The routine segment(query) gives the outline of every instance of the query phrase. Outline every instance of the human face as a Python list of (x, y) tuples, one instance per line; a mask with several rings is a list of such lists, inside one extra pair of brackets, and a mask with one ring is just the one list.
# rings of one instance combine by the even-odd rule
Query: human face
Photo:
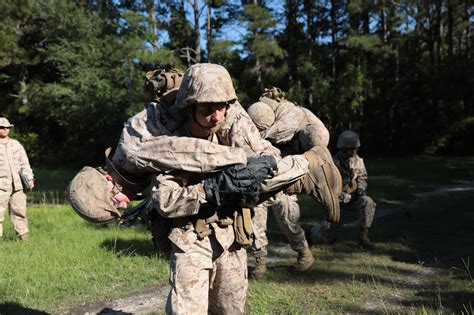
[(10, 127), (6, 127), (0, 126), (0, 138), (7, 138), (9, 134), (10, 130)]
[(355, 156), (358, 150), (358, 148), (344, 148), (343, 150), (343, 154), (344, 158), (348, 159)]
[(216, 131), (221, 125), (225, 118), (227, 107), (227, 103), (200, 103), (195, 105), (194, 117), (196, 122), (202, 129), (211, 133)]

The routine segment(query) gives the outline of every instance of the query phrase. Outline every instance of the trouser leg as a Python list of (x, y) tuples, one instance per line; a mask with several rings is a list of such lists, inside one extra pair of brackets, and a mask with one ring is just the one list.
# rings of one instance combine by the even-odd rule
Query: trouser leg
[(371, 197), (367, 196), (361, 196), (353, 202), (349, 203), (348, 206), (349, 209), (359, 211), (359, 228), (370, 228), (373, 221), (376, 208), (376, 204)]
[(15, 230), (19, 236), (23, 235), (28, 233), (28, 221), (26, 215), (27, 210), (26, 203), (26, 194), (22, 190), (18, 190), (20, 191), (13, 192), (10, 198), (10, 219)]
[(278, 203), (274, 206), (272, 206), (272, 210), (274, 214), (281, 229), (287, 238), (289, 242), (292, 249), (298, 252), (304, 252), (305, 249), (309, 247), (303, 230), (299, 224), (300, 213), (300, 209), (298, 204), (296, 195), (290, 195), (282, 194), (277, 197)]
[(3, 236), (3, 223), (8, 209), (11, 192), (11, 190), (6, 190), (0, 189), (0, 237)]
[(252, 246), (253, 251), (255, 257), (260, 257), (267, 256), (267, 248), (268, 244), (267, 231), (267, 227), (268, 209), (265, 202), (255, 207), (254, 208), (254, 218), (253, 216), (252, 221), (254, 232), (254, 242)]
[(171, 288), (166, 305), (166, 314), (208, 314), (208, 304), (209, 284), (212, 267), (212, 251), (210, 247), (208, 238), (204, 239), (188, 246), (185, 252), (173, 244), (170, 261), (170, 284)]
[(245, 249), (241, 248), (237, 250), (226, 251), (215, 261), (213, 270), (214, 276), (209, 293), (209, 308), (210, 314), (243, 314), (244, 311), (248, 286), (247, 267), (247, 253)]

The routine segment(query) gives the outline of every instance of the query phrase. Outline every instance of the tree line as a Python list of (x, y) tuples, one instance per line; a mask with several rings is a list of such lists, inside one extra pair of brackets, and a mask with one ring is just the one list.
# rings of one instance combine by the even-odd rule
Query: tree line
[(124, 121), (145, 106), (148, 95), (143, 91), (144, 73), (155, 68), (184, 69), (195, 62), (213, 62), (225, 66), (232, 75), (241, 105), (247, 106), (256, 101), (265, 87), (277, 86), (286, 92), (287, 98), (313, 111), (326, 125), (331, 132), (333, 145), (340, 131), (350, 129), (360, 133), (365, 153), (381, 155), (418, 154), (472, 154), (474, 133), (473, 93), (474, 75), (472, 42), (474, 4), (468, 0), (287, 0), (283, 1), (241, 0), (75, 0), (23, 0), (0, 2), (0, 113), (15, 123), (14, 136), (23, 142), (33, 160), (39, 163), (62, 163), (82, 165), (86, 162), (101, 162), (104, 147), (115, 145)]

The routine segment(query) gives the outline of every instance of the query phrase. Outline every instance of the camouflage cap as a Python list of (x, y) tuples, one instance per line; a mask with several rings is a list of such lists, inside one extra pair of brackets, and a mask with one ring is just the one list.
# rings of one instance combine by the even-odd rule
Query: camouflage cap
[(7, 118), (3, 117), (0, 117), (0, 127), (5, 127), (10, 128), (14, 126), (12, 123), (11, 125)]
[(226, 69), (220, 65), (207, 63), (191, 65), (186, 71), (177, 96), (176, 105), (177, 108), (184, 108), (192, 104), (199, 103), (224, 103), (233, 101), (237, 99), (230, 75)]
[(111, 201), (112, 193), (110, 192), (104, 175), (94, 168), (86, 166), (74, 177), (68, 187), (68, 198), (72, 207), (76, 212), (80, 216), (87, 221), (93, 223), (104, 223), (112, 221), (120, 217), (120, 213)]
[(340, 134), (340, 135), (338, 139), (337, 146), (338, 149), (346, 148), (349, 149), (359, 148), (361, 145), (360, 140), (358, 134), (352, 131), (345, 131)]
[(270, 106), (265, 103), (259, 101), (251, 105), (247, 110), (248, 113), (254, 123), (260, 131), (265, 130), (271, 127), (275, 120), (275, 114), (273, 110)]

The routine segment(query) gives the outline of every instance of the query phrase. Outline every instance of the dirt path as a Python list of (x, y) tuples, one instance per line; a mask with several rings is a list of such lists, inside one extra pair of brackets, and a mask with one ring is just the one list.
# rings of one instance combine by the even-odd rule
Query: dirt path
[[(60, 314), (162, 314), (165, 307), (168, 290), (168, 283), (163, 283), (143, 292), (112, 301), (106, 302), (100, 302), (86, 303), (70, 308)], [(474, 191), (474, 181), (463, 181), (461, 182), (455, 182), (451, 185), (435, 189), (435, 190), (425, 193), (416, 194), (414, 203), (418, 202), (430, 196), (461, 191)], [(267, 261), (270, 266), (296, 258), (296, 253), (286, 244), (281, 245), (272, 245), (269, 251)], [(426, 267), (422, 267), (417, 271), (405, 276), (405, 280), (406, 286), (416, 290), (422, 287), (425, 280), (437, 273), (436, 269)], [(384, 309), (389, 309), (403, 299), (403, 296), (398, 296), (395, 291), (391, 305), (386, 305), (387, 301), (369, 301), (364, 305), (364, 309), (368, 312)], [(376, 219), (382, 219), (387, 216), (401, 210), (405, 209), (404, 205), (377, 209)], [(249, 254), (249, 267), (254, 267), (254, 258)], [(356, 222), (352, 222), (344, 225), (344, 227), (352, 227)]]

